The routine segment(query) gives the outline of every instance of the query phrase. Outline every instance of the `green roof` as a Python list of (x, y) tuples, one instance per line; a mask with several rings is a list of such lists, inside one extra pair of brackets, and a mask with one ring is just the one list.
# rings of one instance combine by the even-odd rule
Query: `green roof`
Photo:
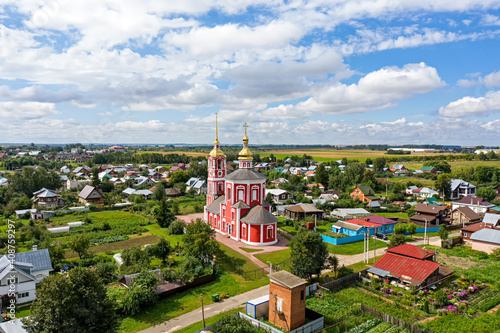
[(494, 206), (496, 207), (490, 207), (489, 209), (493, 210), (498, 211), (500, 212), (500, 207)]
[(424, 166), (420, 169), (423, 171), (430, 171), (434, 169), (435, 169), (435, 167), (429, 166)]
[(371, 187), (366, 185), (359, 185), (358, 187), (360, 190), (365, 196), (370, 195), (374, 195), (375, 193)]
[(444, 205), (442, 204), (435, 198), (426, 198), (426, 201), (431, 205)]

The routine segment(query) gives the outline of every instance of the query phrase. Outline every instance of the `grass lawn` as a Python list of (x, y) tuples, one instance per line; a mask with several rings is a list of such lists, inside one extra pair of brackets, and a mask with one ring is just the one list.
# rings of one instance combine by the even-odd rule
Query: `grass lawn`
[(248, 253), (252, 253), (262, 251), (262, 249), (256, 249), (250, 248), (240, 247), (240, 249)]
[[(339, 245), (335, 245), (328, 243), (326, 243), (329, 252), (334, 254), (345, 255), (351, 255), (363, 253), (364, 241), (357, 242)], [(379, 240), (376, 240), (376, 248), (379, 249), (384, 248), (388, 246), (388, 244)], [(370, 242), (370, 251), (374, 249), (373, 239)]]
[(398, 218), (409, 219), (408, 214), (406, 213), (375, 213), (374, 215), (382, 216), (388, 218)]
[(290, 259), (291, 255), (291, 251), (290, 249), (286, 249), (286, 250), (277, 251), (261, 254), (253, 255), (257, 258), (266, 264), (267, 264), (268, 260), (270, 262), (274, 265), (279, 264), (286, 261)]
[[(226, 312), (220, 313), (214, 316), (205, 319), (205, 325), (208, 326), (215, 324), (217, 321), (221, 320), (224, 316), (229, 315), (233, 315), (239, 312), (245, 312), (245, 308), (244, 307), (240, 307), (240, 308), (230, 310)], [(178, 333), (189, 333), (198, 331), (203, 329), (202, 321), (199, 322), (191, 325), (177, 331), (174, 332)]]
[(103, 211), (101, 212), (95, 212), (71, 214), (66, 215), (52, 218), (52, 225), (64, 224), (68, 222), (82, 221), (87, 216), (92, 219), (92, 224), (99, 224), (108, 223), (112, 227), (116, 225), (122, 226), (125, 225), (145, 225), (149, 224), (149, 220), (142, 216), (134, 214), (129, 212), (123, 211)]
[(16, 309), (17, 313), (16, 314), (16, 318), (22, 318), (30, 316), (31, 312), (30, 306), (23, 306)]
[(179, 244), (183, 243), (183, 235), (170, 235), (168, 232), (168, 228), (162, 228), (157, 224), (152, 224), (145, 227), (148, 230), (154, 235), (164, 238), (170, 242), (171, 246), (175, 246), (178, 242)]
[[(370, 267), (374, 264), (373, 262), (373, 258), (370, 258), (369, 263), (370, 264), (366, 264), (363, 262), (356, 263), (348, 266), (347, 267), (351, 268), (355, 271), (353, 272), (357, 272)], [(376, 261), (377, 261), (384, 255), (381, 255), (376, 257)]]
[(252, 271), (261, 268), (256, 264), (243, 255), (228, 247), (224, 245), (219, 243), (221, 250), (223, 254), (217, 258), (219, 264), (223, 266), (226, 271), (233, 273), (240, 274), (244, 271)]
[(208, 295), (225, 293), (232, 296), (260, 287), (269, 283), (268, 279), (264, 278), (256, 281), (246, 281), (239, 275), (224, 272), (219, 275), (214, 282), (190, 290), (173, 296), (154, 304), (137, 314), (129, 316), (122, 317), (121, 323), (119, 331), (124, 333), (135, 332), (145, 329), (194, 310), (201, 306), (200, 299), (201, 292), (208, 297), (204, 297), (204, 305), (209, 305), (214, 303)]

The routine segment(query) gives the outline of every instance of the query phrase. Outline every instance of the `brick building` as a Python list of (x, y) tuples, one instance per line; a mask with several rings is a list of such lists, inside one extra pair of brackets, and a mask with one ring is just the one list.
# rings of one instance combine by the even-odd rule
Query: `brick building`
[(300, 278), (286, 271), (280, 271), (267, 275), (270, 279), (269, 292), (269, 322), (274, 325), (286, 331), (290, 331), (302, 326), (305, 324), (306, 316), (306, 280)]

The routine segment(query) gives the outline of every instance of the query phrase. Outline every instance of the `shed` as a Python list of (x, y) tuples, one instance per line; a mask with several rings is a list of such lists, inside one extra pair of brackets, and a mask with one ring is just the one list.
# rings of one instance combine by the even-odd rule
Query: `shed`
[(70, 222), (66, 224), (71, 228), (75, 227), (79, 227), (83, 225), (85, 223), (81, 221), (76, 221), (78, 222)]
[(269, 295), (270, 294), (263, 296), (246, 302), (246, 314), (251, 317), (254, 318), (261, 318), (269, 315)]

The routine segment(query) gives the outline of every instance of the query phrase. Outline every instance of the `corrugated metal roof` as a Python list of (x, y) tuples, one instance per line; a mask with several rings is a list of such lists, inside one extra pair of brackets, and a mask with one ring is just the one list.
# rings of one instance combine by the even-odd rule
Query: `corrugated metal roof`
[(241, 219), (241, 221), (250, 225), (257, 225), (277, 223), (278, 219), (263, 207), (259, 205), (252, 207)]
[(34, 251), (16, 253), (15, 262), (29, 263), (33, 265), (32, 274), (38, 271), (47, 270), (53, 270), (48, 249), (44, 249), (40, 250)]
[(390, 272), (373, 266), (369, 268), (368, 267), (367, 271), (378, 276), (384, 277), (389, 276)]
[(480, 230), (473, 233), (470, 239), (480, 241), (497, 244), (500, 244), (500, 230), (486, 228)]
[(410, 244), (403, 244), (386, 250), (388, 252), (418, 259), (423, 259), (431, 257), (436, 253), (433, 251), (424, 249), (420, 247)]
[(226, 176), (226, 180), (251, 180), (266, 179), (266, 176), (265, 176), (258, 172), (252, 169), (239, 169), (235, 171)]
[(207, 207), (207, 211), (209, 211), (216, 214), (220, 214), (220, 204), (225, 201), (225, 196), (221, 196), (217, 198)]
[(375, 263), (374, 267), (387, 271), (389, 271), (391, 276), (400, 279), (406, 280), (416, 285), (420, 285), (424, 281), (441, 266), (441, 264), (427, 260), (421, 260), (390, 253), (386, 253), (380, 260)]
[(500, 219), (500, 214), (498, 214), (486, 213), (483, 218), (482, 222), (493, 225), (497, 225)]

